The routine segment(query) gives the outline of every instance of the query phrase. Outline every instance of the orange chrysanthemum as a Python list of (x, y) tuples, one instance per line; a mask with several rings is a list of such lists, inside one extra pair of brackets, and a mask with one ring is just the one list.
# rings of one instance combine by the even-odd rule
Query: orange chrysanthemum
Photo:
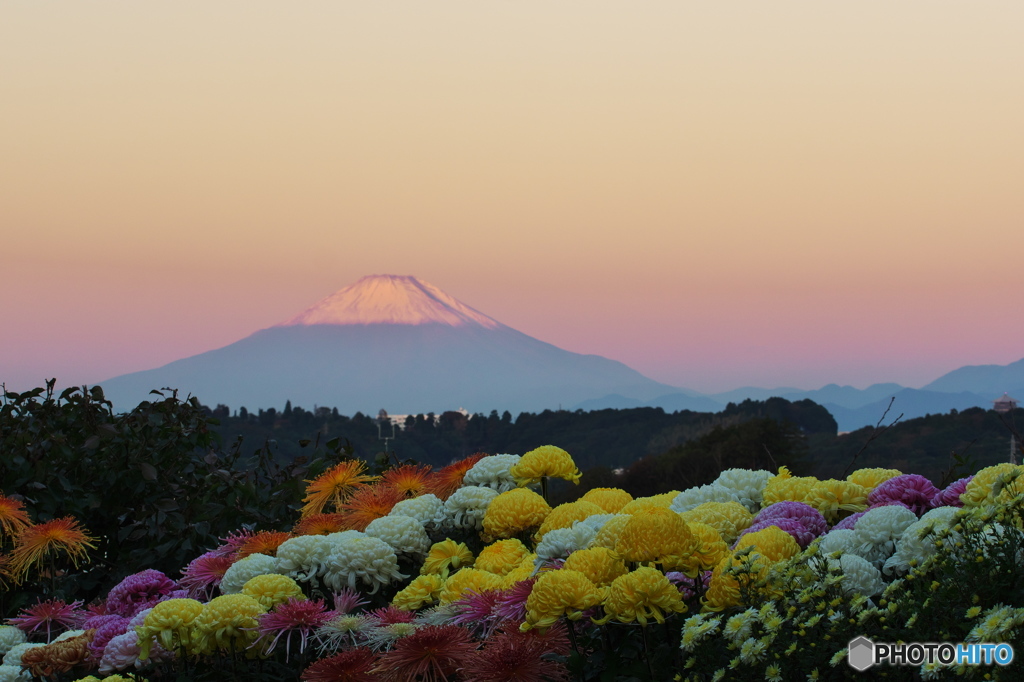
[(449, 465), (439, 470), (432, 475), (425, 492), (433, 494), (442, 500), (447, 500), (462, 484), (466, 472), (484, 457), (485, 453), (478, 453)]
[(381, 478), (379, 485), (392, 488), (401, 492), (404, 497), (416, 497), (426, 492), (427, 487), (431, 479), (431, 467), (427, 465), (415, 465), (407, 464), (389, 469)]
[(27, 527), (31, 525), (31, 521), (21, 501), (0, 494), (0, 529), (3, 533), (11, 536), (15, 536)]
[(310, 535), (326, 535), (337, 532), (343, 531), (349, 529), (343, 513), (322, 513), (308, 516), (303, 518), (293, 527), (292, 532), (295, 536)]
[(371, 521), (387, 516), (396, 503), (405, 498), (402, 493), (392, 488), (378, 485), (374, 486), (361, 488), (340, 506), (344, 511), (346, 525), (348, 529), (364, 531)]
[(256, 553), (272, 556), (276, 556), (277, 548), (284, 542), (292, 537), (292, 533), (281, 531), (260, 531), (244, 540), (239, 547), (236, 558), (240, 559)]
[(76, 569), (80, 561), (87, 560), (87, 548), (95, 549), (94, 540), (84, 529), (80, 528), (75, 517), (68, 516), (25, 528), (17, 537), (15, 548), (11, 554), (10, 573), (19, 583), (33, 567), (39, 568), (49, 556), (62, 554), (71, 560)]
[(363, 474), (367, 465), (361, 460), (348, 460), (335, 466), (308, 483), (305, 496), (303, 500), (306, 504), (301, 510), (302, 517), (322, 513), (329, 503), (333, 503), (334, 509), (338, 510), (348, 496), (368, 483), (375, 481), (378, 477)]

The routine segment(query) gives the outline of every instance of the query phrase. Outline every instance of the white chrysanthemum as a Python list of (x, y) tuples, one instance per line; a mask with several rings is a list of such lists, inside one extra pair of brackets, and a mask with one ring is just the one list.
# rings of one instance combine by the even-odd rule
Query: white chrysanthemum
[(15, 645), (3, 656), (3, 665), (8, 665), (15, 666), (20, 668), (22, 655), (26, 651), (33, 648), (46, 645), (43, 643), (24, 642)]
[[(140, 667), (139, 657), (141, 650), (137, 631), (129, 630), (128, 632), (112, 637), (104, 648), (99, 667), (99, 672), (104, 675), (110, 675), (116, 672), (125, 670), (131, 667)], [(147, 662), (154, 658), (151, 654)], [(153, 648), (159, 647), (158, 643)]]
[(894, 553), (896, 543), (906, 529), (917, 520), (917, 516), (910, 510), (899, 505), (888, 505), (867, 511), (854, 525), (855, 543), (853, 551), (879, 567)]
[(776, 475), (771, 472), (763, 470), (730, 469), (722, 472), (712, 484), (725, 487), (733, 491), (737, 496), (737, 500), (753, 513), (760, 509), (763, 498), (763, 493), (769, 479)]
[(388, 516), (408, 516), (417, 520), (428, 530), (433, 530), (442, 526), (446, 518), (444, 504), (436, 495), (428, 493), (414, 498), (400, 501), (396, 503), (390, 512)]
[(851, 553), (842, 554), (838, 559), (828, 558), (829, 565), (842, 574), (841, 586), (846, 593), (852, 595), (860, 594), (871, 597), (881, 593), (885, 587), (880, 571), (865, 558)]
[(0, 656), (5, 655), (11, 648), (26, 641), (26, 636), (19, 628), (3, 624), (0, 628)]
[(883, 571), (886, 575), (906, 573), (910, 569), (912, 561), (917, 565), (938, 552), (935, 544), (936, 534), (951, 527), (955, 522), (955, 518), (959, 508), (948, 506), (932, 509), (904, 530), (896, 544), (894, 553), (884, 561)]
[[(595, 539), (597, 534), (604, 526), (606, 522), (617, 515), (613, 514), (596, 514), (579, 521), (575, 522), (573, 526), (583, 525), (593, 529)], [(592, 544), (593, 540), (589, 543)]]
[(819, 552), (825, 555), (831, 554), (835, 552), (853, 552), (857, 543), (855, 532), (851, 529), (840, 529), (836, 530), (832, 530), (818, 540), (818, 544)]
[(348, 537), (358, 537), (364, 535), (358, 531), (345, 531), (326, 535), (312, 535), (295, 537), (285, 541), (277, 549), (277, 572), (286, 575), (298, 581), (309, 581), (318, 586), (317, 575), (323, 572), (324, 565), (334, 546)]
[(476, 530), (481, 530), (484, 516), (490, 503), (499, 493), (495, 490), (490, 488), (478, 486), (464, 486), (453, 493), (445, 503), (446, 519), (447, 525), (456, 528)]
[(254, 553), (235, 562), (227, 569), (220, 584), (221, 593), (225, 595), (239, 593), (247, 581), (256, 576), (268, 574), (278, 573), (278, 563), (275, 558), (264, 554)]
[(673, 500), (669, 508), (678, 513), (688, 511), (706, 502), (742, 502), (738, 494), (731, 488), (721, 485), (710, 484), (701, 486), (690, 488), (678, 494)]
[(468, 470), (463, 479), (463, 486), (478, 486), (491, 488), (500, 493), (514, 489), (518, 486), (509, 472), (510, 468), (519, 462), (521, 456), (510, 454), (498, 454), (484, 457)]
[(77, 629), (75, 630), (70, 630), (63, 632), (52, 640), (52, 642), (62, 641), (85, 634), (86, 631), (81, 629)]
[(596, 528), (583, 522), (577, 522), (570, 528), (555, 529), (547, 532), (538, 545), (536, 550), (538, 563), (549, 560), (567, 558), (572, 552), (590, 547), (598, 532)]
[(31, 682), (33, 678), (27, 671), (23, 671), (20, 665), (16, 666), (12, 665), (0, 665), (0, 682)]
[(378, 538), (389, 544), (400, 555), (424, 557), (429, 551), (432, 543), (422, 523), (410, 516), (399, 515), (377, 518), (370, 522), (365, 531), (366, 536)]
[(374, 594), (383, 585), (407, 577), (399, 572), (397, 556), (393, 548), (382, 539), (365, 536), (351, 537), (334, 545), (325, 563), (322, 578), (325, 585), (338, 592), (347, 587), (356, 590), (358, 581), (371, 587), (370, 594)]

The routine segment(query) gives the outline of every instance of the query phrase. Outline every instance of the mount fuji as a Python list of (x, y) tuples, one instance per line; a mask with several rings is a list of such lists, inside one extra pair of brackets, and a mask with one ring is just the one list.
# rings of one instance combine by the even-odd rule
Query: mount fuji
[(257, 332), (228, 346), (170, 363), (160, 368), (118, 376), (102, 383), (105, 393), (118, 409), (129, 409), (146, 398), (151, 390), (165, 387), (178, 388), (180, 396), (195, 395), (206, 405), (224, 404), (236, 409), (279, 408), (288, 400), (309, 409), (315, 406), (337, 407), (342, 414), (376, 413), (381, 407), (393, 413), (439, 412), (462, 407), (474, 412), (557, 409), (611, 394), (644, 401), (681, 389), (655, 382), (623, 364), (600, 356), (576, 354), (523, 334), (462, 303), (436, 287), (410, 276), (376, 275), (364, 277), (282, 323)]

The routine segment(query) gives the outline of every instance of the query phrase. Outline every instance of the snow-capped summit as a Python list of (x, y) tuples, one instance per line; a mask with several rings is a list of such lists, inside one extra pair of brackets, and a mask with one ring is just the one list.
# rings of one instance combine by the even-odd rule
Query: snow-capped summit
[(454, 327), (473, 326), (496, 329), (502, 326), (499, 322), (462, 303), (435, 286), (411, 276), (385, 275), (370, 275), (362, 278), (353, 284), (340, 290), (278, 326), (346, 325), (399, 324), (405, 325), (440, 324)]

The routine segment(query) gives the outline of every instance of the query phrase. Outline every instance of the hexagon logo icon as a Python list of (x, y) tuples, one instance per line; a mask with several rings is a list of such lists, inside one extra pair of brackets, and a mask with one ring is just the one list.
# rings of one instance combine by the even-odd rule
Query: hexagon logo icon
[(848, 654), (847, 658), (849, 665), (858, 671), (863, 672), (874, 664), (874, 643), (864, 636), (860, 636), (848, 642)]

